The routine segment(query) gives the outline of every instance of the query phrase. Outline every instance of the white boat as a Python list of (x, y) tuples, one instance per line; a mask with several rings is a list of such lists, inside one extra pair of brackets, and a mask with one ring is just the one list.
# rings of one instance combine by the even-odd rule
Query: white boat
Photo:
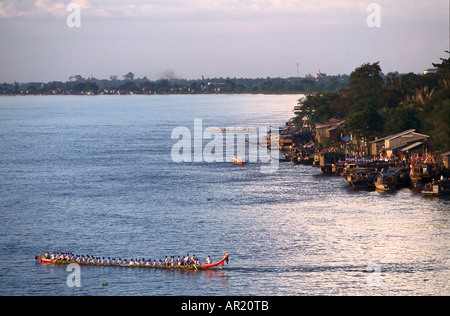
[(439, 196), (450, 195), (450, 181), (447, 179), (441, 179), (441, 180), (431, 183), (426, 184), (422, 191), (425, 195), (434, 196)]

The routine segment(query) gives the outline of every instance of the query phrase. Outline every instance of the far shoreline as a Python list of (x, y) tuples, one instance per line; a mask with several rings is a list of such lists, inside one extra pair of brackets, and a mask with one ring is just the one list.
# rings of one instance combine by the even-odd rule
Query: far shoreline
[(102, 96), (202, 96), (225, 95), (237, 95), (250, 96), (254, 95), (257, 96), (272, 96), (295, 95), (312, 95), (320, 92), (293, 92), (291, 93), (168, 93), (140, 94), (0, 94), (0, 97), (9, 97), (40, 96), (85, 96), (89, 97)]

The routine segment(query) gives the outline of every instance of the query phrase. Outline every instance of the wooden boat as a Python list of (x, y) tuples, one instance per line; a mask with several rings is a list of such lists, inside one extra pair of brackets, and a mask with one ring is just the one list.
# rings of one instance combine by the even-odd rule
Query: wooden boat
[(422, 190), (422, 193), (428, 196), (439, 196), (450, 195), (450, 181), (447, 179), (441, 179), (441, 180), (431, 183), (426, 184)]
[(278, 160), (280, 162), (290, 162), (292, 161), (292, 157), (288, 155), (287, 155), (284, 153), (283, 155), (279, 155), (279, 157), (278, 158), (274, 157), (273, 158), (270, 154), (269, 157), (272, 161), (274, 160)]
[(313, 166), (314, 157), (314, 153), (303, 152), (299, 152), (292, 157), (292, 163), (296, 165), (298, 164), (309, 165)]
[(389, 167), (388, 171), (391, 172), (395, 173), (396, 181), (396, 185), (397, 187), (402, 186), (409, 186), (411, 182), (410, 181), (410, 170), (409, 168), (401, 167)]
[(336, 163), (340, 160), (345, 160), (345, 154), (341, 153), (327, 152), (321, 152), (319, 153), (315, 153), (314, 156), (313, 166), (316, 167), (321, 168), (321, 171), (325, 174), (329, 174), (333, 173), (333, 165)]
[(380, 172), (377, 177), (375, 181), (375, 188), (379, 190), (388, 191), (392, 191), (396, 189), (396, 174), (392, 172)]
[(234, 156), (232, 162), (235, 164), (240, 165), (244, 165), (244, 159), (242, 157), (238, 157)]
[(78, 262), (74, 260), (56, 260), (48, 258), (38, 255), (35, 258), (37, 263), (45, 264), (66, 265), (74, 263), (81, 265), (97, 266), (120, 267), (133, 267), (146, 268), (167, 269), (195, 270), (210, 269), (216, 267), (223, 266), (225, 261), (228, 265), (229, 259), (229, 255), (225, 251), (223, 258), (217, 262), (206, 264), (194, 265), (196, 264), (186, 265), (158, 265), (154, 266), (152, 265), (132, 264), (134, 265), (126, 264), (112, 264), (94, 263)]
[[(393, 167), (393, 163), (385, 162), (381, 162), (370, 160), (360, 159), (362, 160), (345, 162), (344, 166), (340, 175), (344, 176), (351, 172), (352, 172), (353, 169), (365, 169), (374, 171), (379, 172), (383, 170), (386, 170), (392, 167)], [(336, 165), (343, 164), (341, 163), (336, 163)]]
[(414, 187), (421, 187), (427, 184), (427, 183), (431, 183), (436, 173), (436, 171), (433, 165), (431, 164), (417, 163), (419, 164), (415, 164), (411, 165), (410, 175), (410, 179), (413, 186)]
[(206, 269), (212, 268), (220, 265), (223, 266), (225, 261), (226, 261), (227, 265), (229, 261), (229, 257), (226, 251), (224, 255), (224, 256), (220, 261), (213, 263), (200, 265), (201, 268)]
[(51, 259), (43, 257), (42, 258), (39, 254), (38, 256), (35, 257), (37, 258), (35, 258), (37, 262), (44, 263), (54, 263), (57, 261), (52, 259)]
[(374, 182), (377, 175), (377, 172), (373, 170), (367, 169), (356, 168), (350, 170), (345, 177), (349, 184), (354, 188), (373, 188), (374, 186)]

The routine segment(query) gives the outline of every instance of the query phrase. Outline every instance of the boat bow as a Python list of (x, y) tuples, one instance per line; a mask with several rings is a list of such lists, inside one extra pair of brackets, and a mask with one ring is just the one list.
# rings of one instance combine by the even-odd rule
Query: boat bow
[(220, 261), (213, 263), (200, 265), (201, 268), (206, 269), (212, 268), (217, 266), (221, 265), (223, 266), (225, 261), (226, 261), (228, 265), (229, 257), (227, 253), (227, 252), (225, 252), (224, 256)]

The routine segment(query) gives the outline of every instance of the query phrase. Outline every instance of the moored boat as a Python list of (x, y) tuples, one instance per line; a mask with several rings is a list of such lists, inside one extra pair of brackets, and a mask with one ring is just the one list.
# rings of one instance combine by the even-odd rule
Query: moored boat
[(348, 182), (352, 187), (357, 188), (373, 188), (374, 186), (374, 182), (377, 175), (377, 172), (373, 170), (368, 169), (364, 169), (356, 168), (348, 172), (346, 176), (345, 176)]
[(417, 163), (411, 165), (410, 175), (410, 179), (413, 186), (414, 187), (419, 187), (419, 188), (427, 184), (427, 183), (431, 183), (433, 179), (436, 175), (436, 171), (433, 164)]
[(312, 166), (314, 159), (314, 154), (303, 153), (299, 153), (294, 155), (291, 160), (292, 164), (296, 165), (300, 164), (304, 165), (308, 165)]
[(313, 166), (316, 167), (321, 168), (322, 172), (325, 174), (329, 174), (333, 173), (333, 165), (336, 163), (340, 160), (345, 160), (345, 154), (341, 153), (329, 152), (321, 152), (319, 153), (315, 153), (314, 156)]
[(428, 196), (441, 196), (450, 195), (450, 181), (447, 179), (441, 179), (441, 180), (426, 184), (422, 190), (422, 193)]
[(388, 171), (391, 172), (395, 173), (396, 185), (397, 187), (402, 186), (409, 186), (411, 182), (410, 181), (410, 169), (405, 167), (389, 167)]
[(379, 190), (386, 191), (392, 191), (396, 189), (396, 177), (395, 173), (391, 172), (380, 172), (377, 177), (375, 181), (375, 188)]

